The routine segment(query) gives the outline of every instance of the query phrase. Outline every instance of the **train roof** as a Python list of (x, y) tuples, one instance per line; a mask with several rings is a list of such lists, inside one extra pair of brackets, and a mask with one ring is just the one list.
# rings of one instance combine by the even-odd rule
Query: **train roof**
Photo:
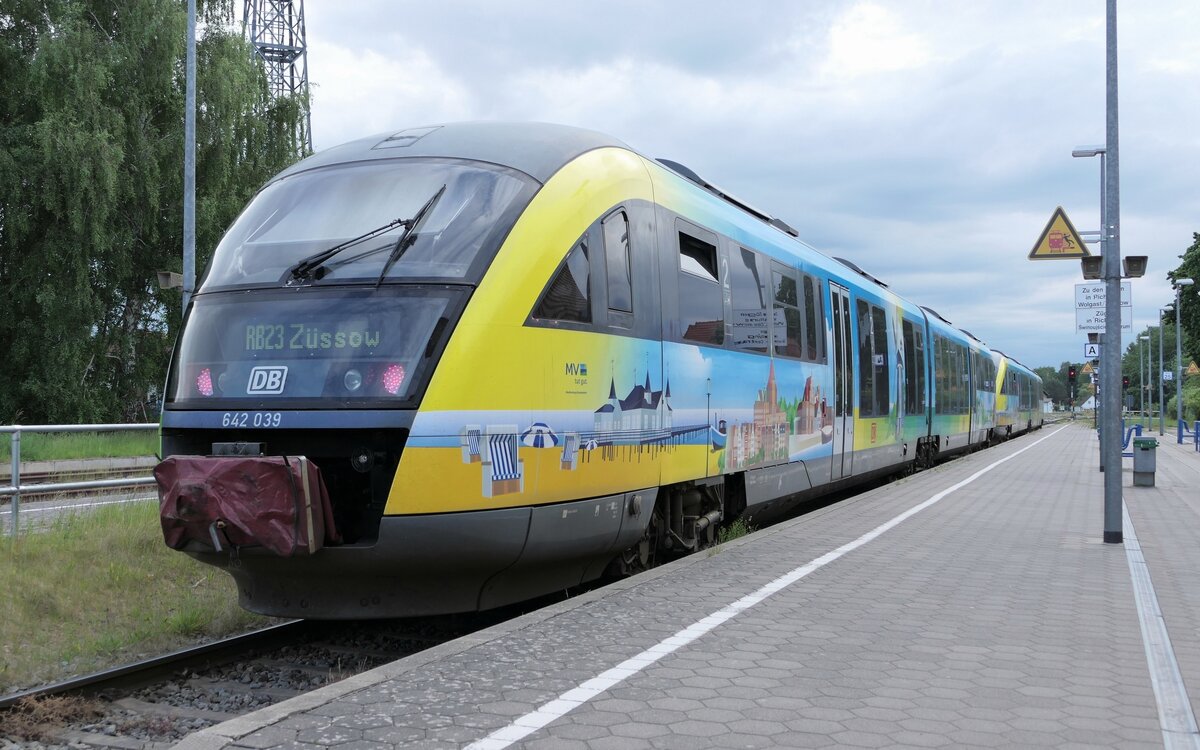
[(416, 157), (454, 157), (498, 164), (520, 171), (543, 183), (569, 162), (585, 152), (606, 147), (631, 148), (622, 142), (605, 134), (581, 128), (545, 123), (487, 122), (467, 122), (417, 127), (369, 136), (322, 151), (297, 163), (280, 173), (275, 179), (316, 168), (335, 164), (393, 158)]

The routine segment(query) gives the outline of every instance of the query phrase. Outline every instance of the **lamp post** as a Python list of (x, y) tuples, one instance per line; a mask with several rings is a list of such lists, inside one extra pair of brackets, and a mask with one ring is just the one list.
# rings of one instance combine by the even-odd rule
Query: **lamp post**
[(1139, 342), (1145, 342), (1151, 340), (1148, 335), (1138, 335), (1139, 361), (1139, 380), (1143, 381), (1139, 384), (1140, 410), (1142, 413), (1142, 421), (1144, 426), (1146, 419), (1146, 375), (1145, 362), (1149, 359), (1145, 352), (1145, 345)]
[(1182, 331), (1180, 321), (1181, 297), (1182, 289), (1193, 285), (1194, 281), (1190, 278), (1174, 279), (1173, 285), (1176, 293), (1175, 307), (1176, 327), (1176, 353), (1175, 386), (1177, 406), (1177, 443), (1182, 444), (1183, 440), (1183, 430), (1182, 407), (1183, 396), (1182, 371), (1182, 354), (1181, 349)]
[(1159, 395), (1159, 432), (1160, 436), (1164, 435), (1165, 423), (1165, 397), (1163, 375), (1163, 328), (1162, 315), (1168, 310), (1160, 308), (1158, 325), (1159, 333), (1159, 366), (1157, 375)]
[(185, 117), (184, 189), (183, 202), (183, 260), (182, 315), (186, 314), (187, 308), (195, 287), (195, 195), (196, 163), (195, 140), (196, 56), (196, 0), (188, 0), (188, 22), (186, 48)]

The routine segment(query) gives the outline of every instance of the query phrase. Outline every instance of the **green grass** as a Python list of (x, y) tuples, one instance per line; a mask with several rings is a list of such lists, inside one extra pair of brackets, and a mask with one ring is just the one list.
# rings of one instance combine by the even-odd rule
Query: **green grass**
[(155, 502), (108, 506), (65, 518), (46, 531), (0, 539), (0, 694), (43, 683), (166, 652), (205, 638), (216, 638), (274, 622), (239, 609), (234, 582), (223, 572), (164, 546)]
[[(134, 431), (66, 433), (21, 433), (20, 452), (22, 462), (87, 458), (154, 456), (159, 448), (158, 430), (147, 429)], [(6, 465), (11, 462), (11, 434), (3, 432), (0, 436), (0, 463)]]
[(717, 544), (723, 544), (751, 533), (755, 530), (745, 519), (739, 518), (732, 523), (719, 529)]

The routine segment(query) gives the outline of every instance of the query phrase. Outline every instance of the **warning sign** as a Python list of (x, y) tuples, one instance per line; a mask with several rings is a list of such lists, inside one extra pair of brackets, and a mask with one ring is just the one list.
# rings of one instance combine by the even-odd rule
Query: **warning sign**
[(1055, 211), (1029, 255), (1029, 259), (1077, 259), (1091, 256), (1090, 252), (1060, 205)]
[[(1090, 361), (1084, 363), (1084, 365), (1081, 372), (1084, 374), (1091, 374), (1095, 371)], [(1091, 345), (1087, 345), (1088, 346), (1093, 346), (1098, 348), (1099, 345)], [(1098, 350), (1096, 354), (1098, 357)]]
[(1185, 373), (1188, 376), (1200, 375), (1200, 369), (1195, 361), (1191, 361)]

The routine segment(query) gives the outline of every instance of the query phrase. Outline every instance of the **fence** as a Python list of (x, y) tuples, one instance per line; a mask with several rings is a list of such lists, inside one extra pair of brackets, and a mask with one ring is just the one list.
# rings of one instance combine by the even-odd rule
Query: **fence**
[(60, 492), (80, 490), (121, 488), (153, 485), (155, 481), (152, 476), (56, 483), (42, 483), (22, 485), (20, 480), (21, 468), (20, 441), (22, 433), (69, 433), (156, 430), (160, 427), (157, 423), (145, 424), (50, 425), (30, 426), (14, 425), (0, 426), (0, 434), (7, 433), (11, 435), (11, 469), (10, 486), (0, 488), (0, 497), (11, 496), (11, 514), (12, 536), (17, 536), (19, 529), (20, 497), (23, 492)]

